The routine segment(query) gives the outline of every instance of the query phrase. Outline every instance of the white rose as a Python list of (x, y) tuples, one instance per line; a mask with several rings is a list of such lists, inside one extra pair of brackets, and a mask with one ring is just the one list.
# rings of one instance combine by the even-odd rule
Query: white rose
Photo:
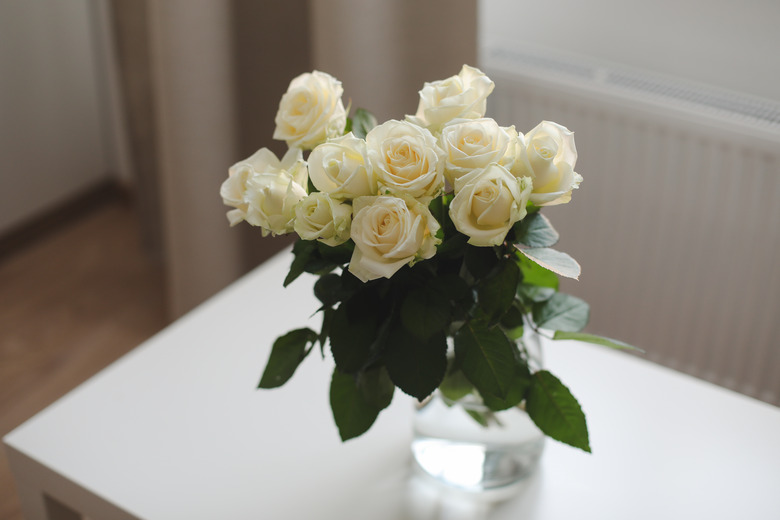
[(378, 196), (369, 196), (356, 199), (353, 204), (354, 217), (352, 222), (351, 237), (356, 245), (349, 266), (349, 271), (364, 282), (382, 277), (389, 278), (404, 265), (410, 265), (419, 260), (430, 258), (435, 254), (436, 246), (441, 241), (434, 237), (440, 226), (426, 206), (415, 200), (408, 197)]
[(449, 214), (457, 230), (469, 237), (468, 243), (475, 246), (491, 246), (501, 244), (510, 228), (527, 214), (526, 207), (532, 187), (531, 179), (527, 177), (516, 178), (505, 168), (496, 164), (491, 164), (487, 168), (474, 171), (461, 177), (455, 181), (455, 196), (450, 204)]
[(485, 115), (487, 98), (494, 88), (494, 84), (486, 75), (476, 68), (464, 65), (460, 73), (447, 79), (425, 84), (423, 88), (419, 93), (420, 99), (416, 116), (407, 116), (407, 120), (437, 132), (444, 124), (456, 118), (473, 119), (481, 118)]
[(350, 238), (350, 227), (352, 208), (349, 204), (333, 200), (326, 193), (314, 192), (299, 202), (295, 209), (294, 229), (300, 237), (306, 240), (319, 240), (329, 246), (336, 246), (345, 242)]
[(530, 198), (531, 202), (538, 206), (546, 206), (566, 203), (571, 200), (572, 190), (578, 188), (583, 179), (574, 169), (577, 157), (577, 153), (572, 132), (557, 123), (544, 121), (524, 136), (519, 135), (516, 159), (511, 172), (517, 176), (530, 176), (533, 180), (533, 191)]
[(443, 127), (440, 138), (440, 144), (445, 153), (446, 160), (445, 175), (452, 184), (458, 178), (476, 169), (486, 168), (491, 163), (497, 163), (509, 168), (513, 162), (516, 149), (517, 133), (514, 127), (502, 128), (492, 118), (481, 118), (472, 120), (454, 120)]
[(400, 195), (406, 194), (426, 204), (442, 192), (444, 185), (444, 153), (438, 145), (431, 132), (426, 129), (404, 121), (390, 120), (372, 129), (366, 136), (368, 155), (377, 179), (380, 193)]
[(346, 124), (346, 114), (341, 97), (343, 92), (342, 83), (326, 73), (315, 71), (300, 75), (292, 80), (287, 91), (282, 97), (275, 120), (276, 126), (273, 138), (286, 141), (289, 146), (310, 149), (332, 137), (336, 137), (342, 134)]
[(339, 199), (345, 198), (352, 199), (360, 196), (377, 195), (377, 184), (370, 161), (367, 156), (366, 142), (350, 133), (341, 137), (331, 140), (314, 148), (308, 159), (309, 175), (312, 182), (319, 191), (328, 193), (331, 197)]
[(236, 208), (226, 213), (231, 226), (235, 225), (246, 219), (249, 208), (247, 197), (247, 184), (250, 178), (257, 172), (269, 171), (273, 172), (284, 170), (295, 175), (294, 179), (298, 184), (305, 186), (307, 182), (307, 176), (300, 149), (289, 149), (281, 163), (269, 149), (263, 147), (248, 158), (238, 162), (229, 168), (229, 177), (221, 184), (220, 193), (225, 205)]
[(252, 174), (247, 178), (244, 199), (246, 203), (246, 214), (245, 219), (250, 225), (262, 227), (262, 236), (288, 233), (293, 231), (293, 224), (295, 207), (306, 195), (307, 173), (300, 149), (291, 147), (280, 162), (268, 149), (262, 149), (251, 158)]

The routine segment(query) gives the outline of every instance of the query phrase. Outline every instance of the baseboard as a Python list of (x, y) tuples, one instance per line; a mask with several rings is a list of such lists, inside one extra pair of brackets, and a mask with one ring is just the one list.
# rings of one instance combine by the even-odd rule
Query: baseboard
[(106, 204), (119, 202), (130, 203), (131, 197), (129, 189), (113, 178), (98, 182), (43, 213), (27, 220), (17, 225), (0, 235), (0, 261), (13, 254), (22, 250), (38, 240), (51, 234)]

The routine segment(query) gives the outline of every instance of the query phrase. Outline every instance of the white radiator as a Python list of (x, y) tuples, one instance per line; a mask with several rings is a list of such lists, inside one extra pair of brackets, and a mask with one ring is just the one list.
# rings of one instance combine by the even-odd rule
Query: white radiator
[(524, 133), (544, 119), (556, 121), (574, 131), (579, 155), (577, 170), (585, 179), (569, 204), (544, 210), (563, 238), (557, 248), (574, 256), (583, 266), (581, 281), (561, 284), (563, 290), (584, 298), (592, 305), (590, 331), (628, 341), (644, 349), (646, 358), (778, 405), (780, 401), (780, 104), (649, 75), (544, 53), (482, 48), (480, 67), (497, 83), (488, 103), (490, 115), (504, 125), (513, 124)]

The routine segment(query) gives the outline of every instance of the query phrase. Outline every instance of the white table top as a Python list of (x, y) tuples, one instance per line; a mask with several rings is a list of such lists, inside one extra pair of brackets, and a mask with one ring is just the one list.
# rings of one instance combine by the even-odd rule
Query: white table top
[(127, 512), (127, 518), (160, 519), (354, 518), (367, 519), (507, 518), (560, 519), (780, 518), (780, 409), (613, 350), (570, 342), (553, 342), (545, 346), (546, 365), (574, 392), (587, 414), (593, 452), (592, 456), (548, 439), (539, 472), (515, 499), (494, 504), (424, 486), (412, 477), (410, 452), (412, 399), (397, 390), (392, 404), (364, 436), (341, 444), (329, 410), (328, 391), (332, 362), (313, 351), (286, 385), (276, 390), (255, 390), (275, 336), (303, 325), (318, 305), (310, 290), (314, 278), (301, 278), (285, 290), (281, 284), (292, 257), (286, 252), (275, 257), (9, 434), (4, 440), (10, 450), (28, 456), (69, 481)]

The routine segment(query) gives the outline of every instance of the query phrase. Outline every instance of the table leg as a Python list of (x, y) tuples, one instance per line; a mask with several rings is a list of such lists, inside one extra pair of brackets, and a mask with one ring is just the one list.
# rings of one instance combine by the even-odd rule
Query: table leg
[(21, 509), (25, 520), (83, 520), (83, 516), (69, 507), (57, 500), (47, 495), (39, 488), (35, 486), (30, 486), (18, 481), (16, 481), (16, 487), (21, 504)]

